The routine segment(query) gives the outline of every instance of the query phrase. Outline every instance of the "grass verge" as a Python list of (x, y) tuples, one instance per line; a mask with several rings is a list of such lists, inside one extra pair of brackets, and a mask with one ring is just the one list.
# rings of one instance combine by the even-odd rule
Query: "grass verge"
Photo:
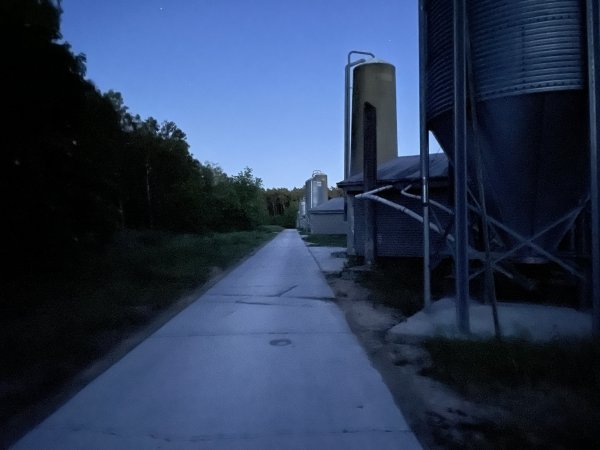
[(347, 247), (347, 238), (345, 234), (336, 234), (332, 235), (324, 234), (310, 234), (302, 238), (307, 242), (316, 246), (335, 247)]
[(424, 343), (434, 364), (421, 372), (453, 387), (466, 397), (477, 402), (498, 406), (510, 412), (507, 424), (489, 424), (487, 432), (491, 437), (497, 431), (497, 442), (502, 442), (510, 429), (512, 436), (511, 447), (528, 448), (600, 448), (600, 433), (597, 428), (600, 418), (600, 342), (587, 340), (563, 342), (536, 343), (514, 340), (507, 341), (485, 340), (454, 340), (437, 337)]
[(467, 340), (436, 338), (426, 342), (425, 346), (435, 361), (435, 376), (441, 380), (460, 387), (466, 387), (473, 384), (486, 385), (535, 387), (546, 382), (574, 388), (592, 388), (600, 401), (600, 346), (598, 342), (582, 341), (539, 343), (533, 343), (516, 340), (501, 341), (493, 340)]
[(44, 273), (38, 273), (27, 279), (13, 280), (3, 301), (5, 312), (0, 319), (0, 341), (3, 345), (0, 351), (0, 426), (33, 405), (56, 392), (84, 367), (104, 354), (124, 338), (139, 329), (183, 296), (202, 285), (213, 275), (232, 265), (275, 235), (280, 227), (264, 227), (256, 231), (203, 235), (184, 235), (154, 232), (127, 231), (116, 235), (110, 245), (101, 251), (87, 251), (70, 261)]
[[(399, 310), (406, 318), (423, 309), (423, 267), (422, 259), (416, 258), (378, 258), (376, 266), (373, 270), (366, 271), (356, 280), (372, 292), (374, 301)], [(432, 275), (432, 293), (435, 297), (440, 296), (444, 289), (443, 282), (442, 267)], [(355, 261), (351, 261), (350, 265), (360, 265), (364, 264), (362, 257), (356, 257)]]

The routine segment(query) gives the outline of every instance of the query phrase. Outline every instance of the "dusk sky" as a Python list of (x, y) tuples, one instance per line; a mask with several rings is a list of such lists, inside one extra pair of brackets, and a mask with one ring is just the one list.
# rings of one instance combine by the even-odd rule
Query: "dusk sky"
[(103, 93), (111, 89), (121, 92), (130, 111), (141, 116), (174, 121), (187, 135), (191, 151), (198, 161), (219, 164), (229, 175), (235, 175), (246, 166), (253, 168), (255, 176), (262, 178), (265, 187), (301, 187), (316, 169), (326, 172), (330, 186), (343, 179), (343, 140), (344, 68), (349, 50), (369, 51), (396, 66), (397, 86), (399, 155), (418, 154), (418, 57), (417, 0), (127, 0), (63, 0), (62, 35), (75, 52), (87, 55), (87, 76)]

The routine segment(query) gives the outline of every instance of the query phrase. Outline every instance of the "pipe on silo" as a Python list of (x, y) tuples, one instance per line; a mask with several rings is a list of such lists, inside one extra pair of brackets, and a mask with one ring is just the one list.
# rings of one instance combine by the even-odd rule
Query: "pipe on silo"
[[(377, 111), (374, 106), (367, 102), (363, 106), (364, 128), (363, 132), (364, 140), (364, 148), (363, 163), (364, 167), (363, 178), (364, 193), (371, 191), (376, 188), (377, 180)], [(375, 203), (371, 201), (367, 201), (364, 206), (365, 210), (365, 233), (364, 252), (366, 265), (371, 267), (375, 265), (376, 255), (376, 207)]]
[(351, 123), (351, 113), (352, 89), (352, 67), (365, 62), (365, 59), (361, 59), (351, 62), (352, 55), (356, 54), (370, 56), (375, 59), (374, 53), (353, 50), (348, 53), (347, 58), (348, 61), (345, 67), (345, 89), (344, 94), (345, 98), (344, 127), (344, 179), (349, 178), (350, 158), (350, 143), (351, 137), (350, 133)]

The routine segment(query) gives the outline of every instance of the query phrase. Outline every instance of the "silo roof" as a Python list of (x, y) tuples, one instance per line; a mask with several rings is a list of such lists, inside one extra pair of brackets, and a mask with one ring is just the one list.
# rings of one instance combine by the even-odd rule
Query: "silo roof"
[(377, 58), (371, 58), (361, 63), (356, 65), (355, 67), (358, 67), (363, 65), (372, 64), (385, 64), (394, 66), (390, 62)]
[(310, 213), (324, 214), (327, 213), (343, 213), (344, 209), (344, 197), (337, 197), (329, 200), (311, 209), (310, 208)]

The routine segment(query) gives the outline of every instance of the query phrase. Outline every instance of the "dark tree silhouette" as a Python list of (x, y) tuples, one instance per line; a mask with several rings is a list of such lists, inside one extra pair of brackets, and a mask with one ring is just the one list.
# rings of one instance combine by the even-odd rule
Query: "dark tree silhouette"
[(2, 175), (8, 187), (2, 197), (8, 235), (5, 255), (15, 275), (29, 268), (37, 271), (42, 263), (47, 267), (86, 248), (103, 243), (119, 228), (146, 228), (178, 232), (226, 231), (252, 228), (262, 223), (266, 215), (261, 180), (255, 177), (249, 168), (234, 176), (228, 176), (216, 165), (200, 163), (191, 156), (185, 133), (172, 121), (159, 122), (151, 117), (144, 120), (130, 113), (120, 93), (111, 90), (102, 95), (85, 76), (85, 54), (74, 55), (60, 33), (60, 2), (47, 0), (6, 0), (0, 3), (0, 37), (5, 83), (1, 107), (4, 119), (1, 123)]

